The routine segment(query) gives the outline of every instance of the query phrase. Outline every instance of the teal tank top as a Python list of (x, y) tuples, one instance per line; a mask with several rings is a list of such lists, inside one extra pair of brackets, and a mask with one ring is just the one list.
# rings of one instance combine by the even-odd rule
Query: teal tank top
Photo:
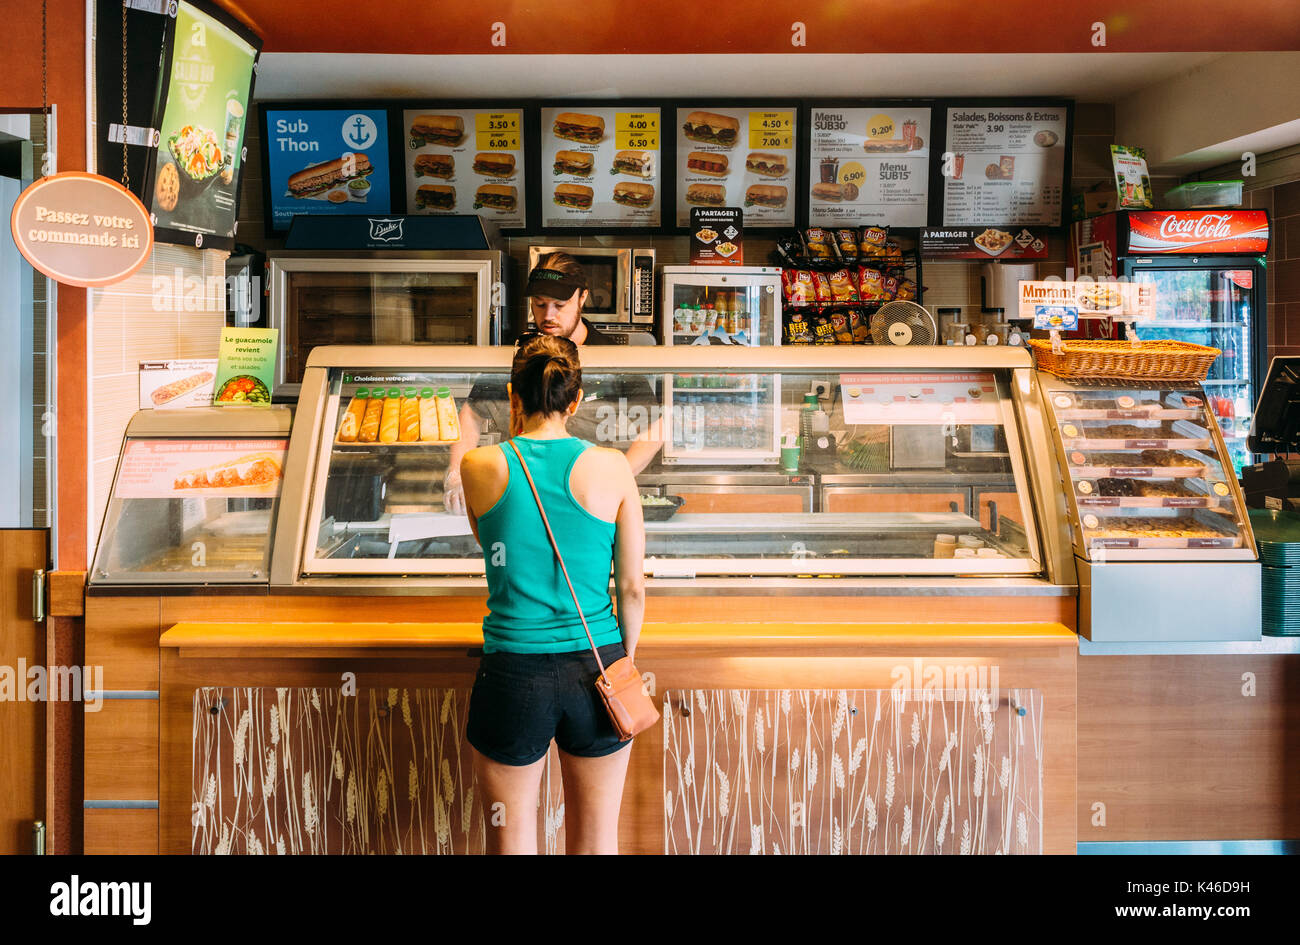
[[(489, 615), (483, 620), (484, 652), (546, 653), (585, 650), (589, 645), (564, 577), (549, 542), (534, 499), (513, 448), (504, 443), (500, 445), (509, 469), (507, 487), (498, 501), (478, 519), (479, 536), (485, 559)], [(598, 519), (579, 504), (569, 488), (569, 476), (579, 455), (593, 444), (575, 437), (544, 440), (520, 436), (512, 439), (526, 460), (596, 646), (621, 642), (621, 633), (611, 604), (610, 581), (616, 524)]]

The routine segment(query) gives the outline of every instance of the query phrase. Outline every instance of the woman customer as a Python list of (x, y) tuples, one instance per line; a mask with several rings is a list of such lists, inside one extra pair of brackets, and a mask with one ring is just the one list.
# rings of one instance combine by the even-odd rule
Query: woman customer
[[(536, 503), (512, 445), (519, 449), (535, 483), (592, 637), (606, 666), (635, 651), (644, 613), (644, 526), (635, 478), (623, 454), (568, 435), (565, 426), (583, 399), (577, 347), (568, 338), (537, 334), (519, 339), (508, 388), (511, 439), (501, 444), (473, 449), (464, 456), (461, 470), (469, 520), (485, 555), (489, 613), (483, 623), (484, 653), (471, 695), (467, 728), (486, 815), (488, 852), (536, 853), (539, 784), (552, 738), (559, 747), (565, 802), (566, 851), (573, 853), (616, 853), (618, 817), (631, 742), (620, 742), (596, 689), (597, 666), (572, 597), (549, 542)], [(613, 565), (617, 611), (612, 608), (608, 583)]]

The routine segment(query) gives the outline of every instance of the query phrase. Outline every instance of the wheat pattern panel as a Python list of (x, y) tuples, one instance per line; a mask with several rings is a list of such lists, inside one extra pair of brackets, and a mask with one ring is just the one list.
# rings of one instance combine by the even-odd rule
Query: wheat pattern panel
[(690, 690), (666, 692), (664, 699), (664, 808), (667, 853), (937, 854), (1042, 853), (1042, 693), (1037, 690), (916, 691), (901, 690)]
[[(202, 688), (195, 691), (193, 730), (192, 852), (196, 854), (482, 854), (485, 846), (485, 811), (473, 784), (471, 752), (463, 732), (470, 691), (455, 689), (362, 689), (355, 696), (323, 688)], [(540, 852), (563, 853), (563, 802), (557, 755), (553, 746), (543, 777), (538, 815)]]

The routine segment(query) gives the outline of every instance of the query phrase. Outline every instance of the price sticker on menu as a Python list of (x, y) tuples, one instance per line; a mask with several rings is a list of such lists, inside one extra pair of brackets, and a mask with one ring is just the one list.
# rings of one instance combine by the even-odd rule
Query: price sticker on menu
[(636, 150), (657, 150), (659, 146), (659, 115), (655, 113), (616, 113), (615, 130), (615, 141), (617, 150), (638, 149)]
[(886, 114), (879, 114), (870, 118), (867, 123), (867, 136), (874, 140), (891, 140), (895, 138), (895, 124), (893, 118)]
[(749, 117), (749, 147), (756, 150), (775, 149), (789, 149), (793, 147), (793, 138), (794, 112), (750, 112)]
[(477, 149), (483, 151), (503, 151), (520, 149), (520, 112), (496, 113), (480, 112), (475, 115), (475, 132)]

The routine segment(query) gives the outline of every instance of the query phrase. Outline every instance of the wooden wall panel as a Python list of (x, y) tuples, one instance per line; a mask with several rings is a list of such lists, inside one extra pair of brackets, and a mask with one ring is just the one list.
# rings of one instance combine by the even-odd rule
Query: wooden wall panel
[[(1287, 839), (1300, 838), (1300, 655), (1230, 655), (1162, 656), (1083, 656), (1078, 659), (1079, 721), (1078, 833), (1080, 841), (1153, 841)], [(1243, 674), (1253, 674), (1255, 695), (1244, 695)], [(1105, 826), (1093, 823), (1104, 812)]]
[(87, 666), (103, 666), (103, 688), (109, 690), (153, 690), (158, 688), (159, 599), (154, 597), (126, 598), (87, 598), (85, 657)]
[(0, 602), (0, 665), (5, 666), (13, 690), (0, 703), (0, 854), (31, 853), (33, 820), (45, 820), (47, 706), (54, 703), (26, 700), (28, 682), (25, 669), (46, 664), (46, 625), (34, 622), (32, 608), (32, 573), (47, 564), (47, 533), (41, 530), (0, 530)]
[(116, 809), (91, 809), (84, 811), (84, 853), (89, 855), (138, 854), (158, 854), (158, 810)]
[(85, 748), (84, 797), (89, 800), (156, 800), (158, 796), (158, 702), (154, 700), (105, 700), (99, 712), (85, 712)]

